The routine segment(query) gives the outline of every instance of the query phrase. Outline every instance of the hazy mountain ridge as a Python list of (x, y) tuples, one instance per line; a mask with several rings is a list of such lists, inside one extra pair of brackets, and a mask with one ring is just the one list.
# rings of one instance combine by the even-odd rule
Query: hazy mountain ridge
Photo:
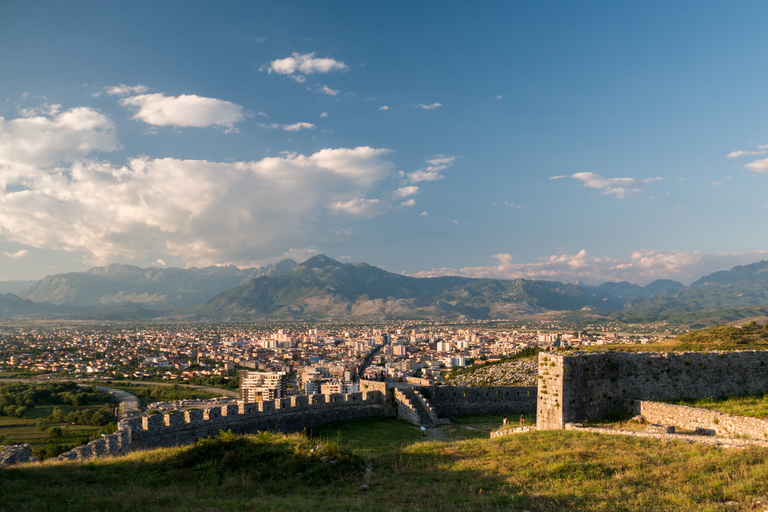
[[(198, 314), (207, 318), (242, 319), (250, 317), (263, 318), (343, 318), (347, 319), (428, 318), (462, 319), (510, 318), (555, 310), (575, 310), (587, 308), (608, 312), (621, 310), (624, 297), (613, 298), (594, 287), (550, 281), (477, 279), (457, 277), (417, 278), (391, 273), (364, 263), (343, 264), (321, 254), (306, 261), (278, 277), (262, 277), (249, 281), (234, 289), (223, 293), (197, 309)], [(637, 287), (641, 296), (643, 288)]]
[(149, 307), (179, 307), (192, 306), (205, 302), (219, 293), (233, 288), (247, 280), (266, 275), (279, 275), (297, 264), (292, 260), (284, 260), (266, 267), (240, 269), (234, 266), (229, 266), (182, 269), (173, 267), (144, 269), (130, 265), (113, 264), (105, 267), (97, 267), (87, 271), (54, 275), (46, 277), (19, 293), (20, 297), (39, 303), (46, 302), (61, 306), (85, 307), (98, 305), (134, 303)]
[(146, 268), (115, 264), (82, 272), (47, 276), (17, 295), (0, 295), (0, 316), (35, 315), (110, 320), (170, 317), (182, 319), (227, 320), (303, 320), (464, 319), (513, 319), (545, 313), (558, 313), (575, 318), (582, 314), (618, 319), (629, 323), (664, 322), (683, 324), (726, 322), (764, 314), (768, 305), (768, 262), (760, 262), (704, 276), (689, 287), (673, 280), (658, 280), (644, 286), (623, 282), (609, 282), (594, 286), (553, 281), (518, 279), (510, 280), (476, 279), (454, 276), (418, 278), (392, 273), (365, 263), (342, 263), (320, 254), (300, 264), (287, 260), (262, 268), (239, 269), (233, 266), (184, 269), (174, 268)]

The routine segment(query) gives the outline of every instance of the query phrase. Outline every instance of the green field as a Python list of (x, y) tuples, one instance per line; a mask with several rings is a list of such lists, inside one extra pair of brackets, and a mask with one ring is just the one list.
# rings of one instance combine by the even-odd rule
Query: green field
[[(329, 424), (308, 434), (238, 436), (228, 435), (193, 446), (132, 453), (124, 457), (83, 463), (53, 462), (0, 469), (0, 509), (20, 511), (231, 511), (441, 511), (507, 510), (552, 511), (745, 510), (762, 512), (768, 508), (768, 449), (727, 450), (701, 445), (563, 431), (533, 432), (499, 438), (441, 442), (427, 439), (417, 428), (400, 420), (375, 418)], [(452, 424), (475, 426), (498, 424), (496, 417), (455, 417)]]
[[(96, 435), (102, 432), (103, 427), (87, 425), (72, 425), (64, 423), (50, 423), (49, 428), (44, 431), (40, 430), (36, 425), (38, 419), (47, 417), (52, 413), (54, 408), (60, 408), (65, 415), (73, 411), (89, 409), (98, 410), (103, 404), (80, 406), (76, 407), (63, 404), (37, 404), (34, 409), (24, 411), (23, 417), (16, 417), (0, 416), (0, 444), (13, 444), (30, 443), (34, 455), (39, 456), (42, 449), (59, 445), (63, 447), (80, 445), (91, 439)], [(61, 427), (65, 436), (53, 439), (49, 435), (50, 427)]]

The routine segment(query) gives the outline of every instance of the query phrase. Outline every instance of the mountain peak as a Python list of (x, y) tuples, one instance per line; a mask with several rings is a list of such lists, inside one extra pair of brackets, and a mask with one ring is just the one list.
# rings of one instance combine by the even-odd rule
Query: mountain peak
[(316, 268), (335, 267), (339, 267), (343, 266), (343, 264), (323, 254), (322, 254), (311, 257), (299, 265), (308, 268)]

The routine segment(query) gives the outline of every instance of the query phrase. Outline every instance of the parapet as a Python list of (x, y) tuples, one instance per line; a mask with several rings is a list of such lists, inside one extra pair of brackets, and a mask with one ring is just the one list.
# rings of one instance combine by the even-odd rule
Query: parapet
[(326, 416), (314, 415), (312, 421), (317, 425), (318, 419), (356, 417), (342, 412), (348, 408), (383, 404), (385, 396), (381, 391), (372, 390), (358, 393), (285, 397), (272, 401), (232, 404), (201, 409), (192, 409), (182, 412), (175, 411), (164, 415), (159, 414), (121, 420), (116, 433), (91, 442), (58, 456), (60, 460), (83, 460), (93, 457), (112, 456), (139, 448), (185, 444), (201, 437), (214, 434), (218, 431), (232, 429), (239, 432), (253, 431), (255, 424), (260, 430), (279, 429), (301, 429), (302, 422), (309, 421), (301, 416), (290, 416), (288, 421), (279, 419), (286, 415), (330, 409), (342, 411), (338, 414)]

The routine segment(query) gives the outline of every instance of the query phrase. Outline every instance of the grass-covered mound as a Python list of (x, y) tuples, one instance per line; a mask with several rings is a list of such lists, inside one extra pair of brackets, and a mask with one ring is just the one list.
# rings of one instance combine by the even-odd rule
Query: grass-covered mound
[[(561, 431), (537, 432), (500, 438), (444, 442), (427, 440), (419, 430), (398, 420), (390, 420), (389, 427), (374, 417), (368, 430), (364, 421), (355, 420), (355, 428), (345, 428), (345, 422), (324, 427), (331, 440), (322, 436), (265, 434), (242, 437), (226, 435), (188, 447), (138, 452), (121, 458), (99, 460), (89, 463), (48, 463), (0, 469), (0, 510), (27, 511), (222, 511), (226, 510), (259, 511), (421, 511), (528, 510), (532, 511), (765, 510), (768, 506), (768, 451), (759, 449), (731, 450), (681, 443)], [(378, 432), (386, 438), (383, 443), (365, 442)]]

